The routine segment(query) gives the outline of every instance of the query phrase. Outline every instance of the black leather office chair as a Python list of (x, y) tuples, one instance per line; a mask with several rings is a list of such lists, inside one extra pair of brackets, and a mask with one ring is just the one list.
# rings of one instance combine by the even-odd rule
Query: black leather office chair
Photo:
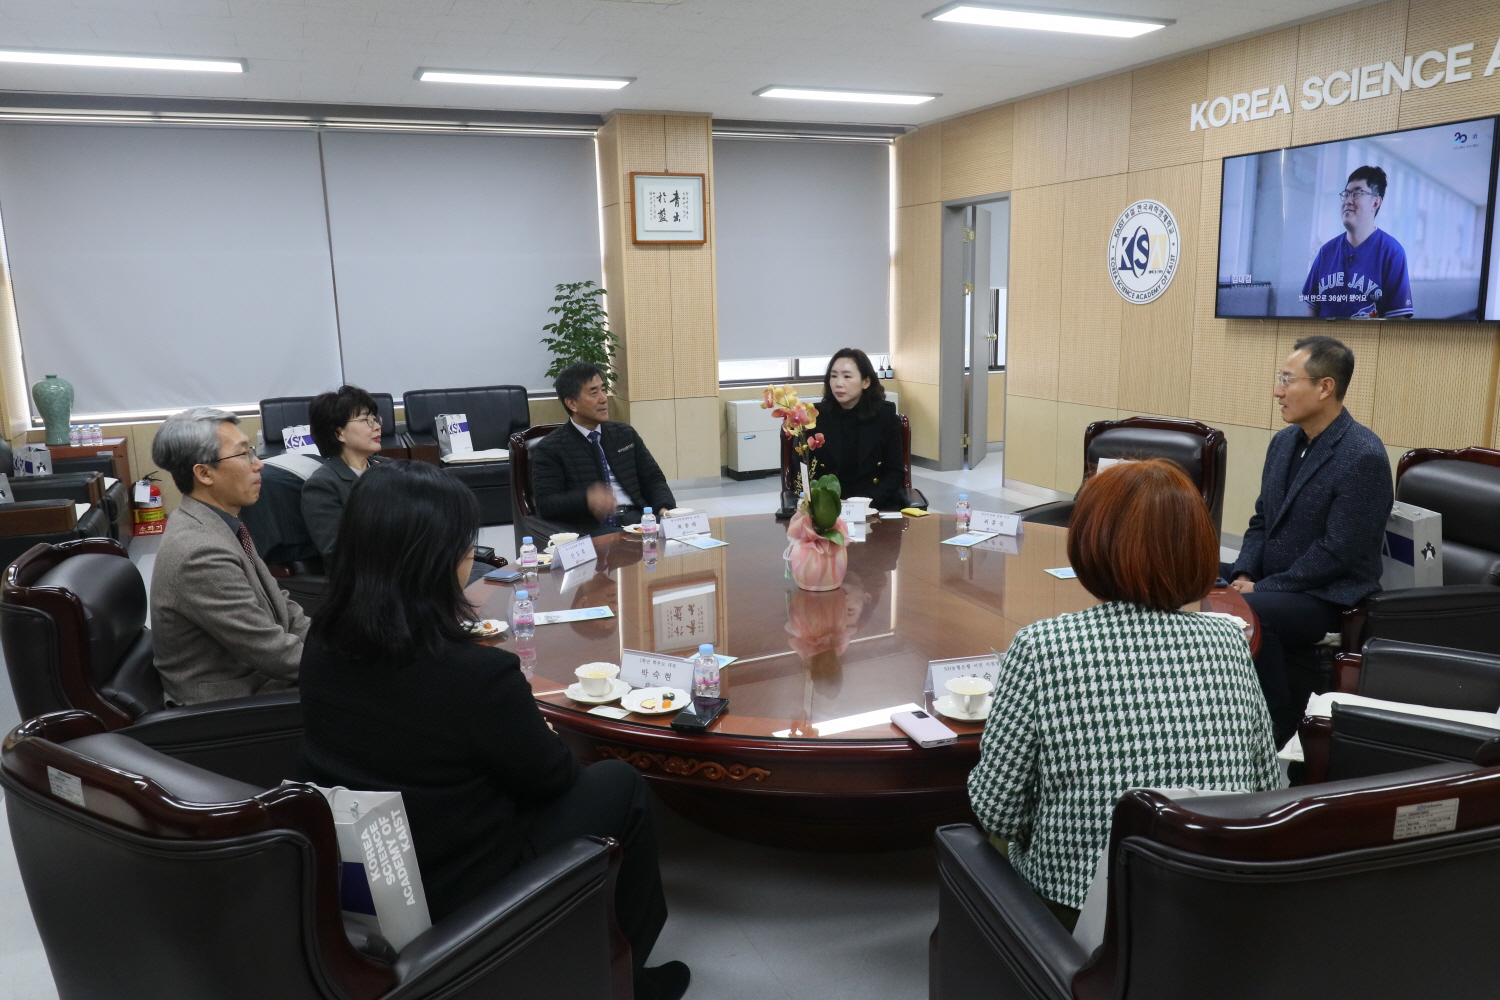
[[(789, 519), (794, 515), (801, 498), (800, 461), (791, 438), (784, 432), (780, 433), (781, 450), (781, 504), (776, 516), (783, 519)], [(911, 433), (909, 419), (905, 414), (898, 414), (902, 437), (903, 457), (903, 475), (901, 501), (902, 508), (928, 509), (928, 501), (922, 492), (912, 486), (911, 469)]]
[(117, 542), (99, 537), (51, 545), (37, 545), (7, 567), (0, 597), (0, 638), (16, 704), (23, 719), (72, 708), (90, 712), (107, 728), (126, 732), (167, 754), (245, 780), (269, 785), (293, 776), (302, 733), (300, 694), (294, 691), (174, 708), (165, 707), (160, 677), (155, 668), (151, 632), (146, 626), (147, 598), (142, 577)]
[[(1199, 489), (1207, 505), (1216, 530), (1221, 530), (1227, 459), (1227, 438), (1223, 432), (1197, 421), (1138, 416), (1112, 421), (1100, 421), (1089, 424), (1084, 433), (1084, 466), (1082, 482), (1086, 482), (1096, 471), (1101, 458), (1124, 459), (1167, 458), (1179, 465)], [(1071, 519), (1074, 502), (1070, 500), (1039, 505), (1019, 512), (1023, 521), (1066, 527)]]
[(1442, 514), (1444, 585), (1475, 584), (1500, 585), (1500, 450), (1472, 447), (1454, 450), (1424, 448), (1407, 452), (1398, 463), (1395, 499)]
[(1345, 652), (1357, 652), (1371, 639), (1380, 638), (1500, 654), (1500, 587), (1487, 584), (1459, 584), (1451, 586), (1415, 588), (1376, 592), (1345, 613), (1342, 625), (1342, 647)]
[(1329, 718), (1304, 719), (1298, 730), (1305, 760), (1302, 784), (1315, 784), (1406, 771), (1439, 763), (1473, 763), (1486, 768), (1500, 763), (1500, 732), (1492, 728), (1364, 706), (1334, 704)]
[(409, 391), (402, 397), (406, 413), (407, 438), (412, 458), (437, 464), (472, 489), (480, 503), (481, 523), (487, 525), (512, 523), (512, 462), (443, 463), (440, 458), (435, 419), (438, 414), (464, 413), (467, 417), (472, 444), (477, 451), (508, 447), (512, 435), (531, 426), (528, 398), (524, 387), (512, 385)]
[[(256, 452), (263, 458), (285, 453), (283, 434), (285, 427), (308, 424), (311, 396), (279, 397), (261, 400), (260, 407), (264, 443)], [(382, 426), (381, 455), (390, 458), (409, 458), (409, 452), (395, 417), (393, 397), (388, 393), (370, 393), (376, 403)]]
[[(128, 547), (132, 534), (132, 524), (129, 513), (128, 484), (118, 480), (112, 455), (53, 458), (54, 475), (10, 478), (14, 498), (19, 502), (53, 499), (66, 499), (99, 507), (106, 530), (98, 530), (99, 518), (88, 517), (82, 532), (71, 537), (89, 537), (96, 535), (114, 538)], [(8, 562), (35, 542), (64, 540), (37, 538), (25, 543), (0, 544), (0, 561)], [(0, 438), (0, 471), (9, 475), (13, 465), (13, 449), (9, 443)], [(117, 479), (111, 486), (103, 481), (106, 477)]]
[[(1259, 1000), (1280, 996), (1408, 1000), (1411, 996), (1492, 997), (1500, 961), (1492, 945), (1500, 925), (1492, 888), (1500, 876), (1500, 769), (1446, 763), (1396, 774), (1259, 793), (1172, 800), (1150, 791), (1128, 791), (1113, 810), (1107, 920), (1102, 944), (1091, 956), (1067, 933), (1032, 889), (974, 826), (946, 826), (936, 832), (940, 882), (939, 925), (933, 941), (930, 996), (935, 1000), (1096, 1000)], [(1418, 900), (1425, 919), (1410, 917)]]
[(532, 485), (532, 476), (529, 448), (564, 424), (546, 424), (533, 426), (511, 435), (508, 446), (510, 452), (511, 466), (512, 507), (514, 516), (513, 535), (517, 553), (524, 537), (531, 536), (539, 550), (545, 547), (550, 535), (570, 530), (567, 526), (548, 521), (538, 516)]
[(258, 552), (282, 588), (310, 615), (322, 606), (328, 583), (328, 575), (320, 553), (308, 532), (301, 508), (301, 493), (305, 480), (290, 470), (267, 464), (261, 471), (262, 485), (260, 496), (256, 503), (242, 509), (240, 516), (250, 533)]
[(1338, 653), (1339, 689), (1377, 699), (1449, 709), (1488, 712), (1500, 711), (1500, 655), (1377, 638), (1366, 642), (1359, 654)]
[(567, 1000), (626, 1000), (630, 995), (630, 951), (613, 920), (612, 842), (580, 838), (536, 858), (394, 953), (380, 936), (348, 927), (340, 910), (341, 861), (332, 817), (323, 795), (307, 785), (261, 788), (173, 760), (105, 727), (86, 712), (66, 712), (30, 720), (13, 731), (4, 746), (0, 775), (18, 868), (62, 1000), (107, 997), (149, 997), (153, 1000), (402, 1000), (546, 997)]

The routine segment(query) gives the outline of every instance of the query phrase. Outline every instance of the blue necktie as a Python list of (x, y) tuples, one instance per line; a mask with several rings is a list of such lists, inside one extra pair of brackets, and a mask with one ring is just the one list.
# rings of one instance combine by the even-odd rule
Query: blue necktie
[[(599, 431), (595, 429), (587, 434), (587, 438), (594, 446), (598, 454), (605, 476), (606, 484), (610, 486), (612, 497), (614, 492), (613, 487), (615, 480), (601, 443), (601, 436)], [(616, 515), (612, 512), (609, 517), (601, 522), (604, 526), (616, 527)]]

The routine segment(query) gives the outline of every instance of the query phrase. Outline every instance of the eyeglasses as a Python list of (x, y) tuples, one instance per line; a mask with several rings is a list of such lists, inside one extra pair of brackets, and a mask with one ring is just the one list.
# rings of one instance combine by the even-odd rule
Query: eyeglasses
[(1376, 193), (1372, 191), (1364, 189), (1353, 189), (1351, 188), (1340, 191), (1337, 196), (1341, 202), (1357, 200), (1358, 196), (1379, 197)]
[(253, 462), (253, 452), (248, 449), (246, 451), (227, 456), (222, 456), (200, 464), (216, 464), (237, 458), (245, 457), (250, 458)]
[(1315, 382), (1321, 381), (1321, 377), (1307, 376), (1297, 376), (1288, 374), (1283, 372), (1276, 374), (1275, 379), (1277, 385), (1283, 388), (1288, 387), (1292, 381), (1306, 379)]
[(349, 420), (347, 424), (364, 424), (373, 429), (381, 429), (382, 425), (380, 417), (376, 415), (367, 414), (360, 417), (354, 417)]

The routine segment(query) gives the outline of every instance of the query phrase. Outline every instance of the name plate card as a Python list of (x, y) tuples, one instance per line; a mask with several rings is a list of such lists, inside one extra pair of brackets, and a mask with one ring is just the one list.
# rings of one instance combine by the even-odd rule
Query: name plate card
[(867, 504), (855, 503), (848, 501), (841, 501), (840, 517), (848, 524), (863, 523), (866, 519), (871, 509)]
[(1020, 515), (1016, 514), (1004, 514), (975, 510), (971, 512), (970, 531), (977, 532), (985, 532), (1013, 536), (1018, 534), (1022, 531)]
[(556, 547), (554, 555), (554, 562), (565, 570), (597, 559), (596, 550), (591, 536), (584, 536)]
[(693, 664), (690, 660), (660, 654), (628, 650), (623, 650), (620, 677), (634, 688), (665, 686), (691, 691), (693, 682)]
[(929, 661), (925, 692), (946, 693), (946, 683), (950, 680), (962, 677), (980, 677), (994, 684), (997, 678), (999, 665), (999, 653), (992, 650), (991, 654), (981, 656)]
[(614, 617), (614, 611), (606, 605), (598, 607), (542, 612), (535, 612), (535, 625), (543, 625), (609, 618)]
[(663, 517), (660, 521), (660, 525), (664, 538), (669, 539), (681, 538), (689, 535), (706, 534), (711, 532), (708, 515), (702, 511), (693, 513)]

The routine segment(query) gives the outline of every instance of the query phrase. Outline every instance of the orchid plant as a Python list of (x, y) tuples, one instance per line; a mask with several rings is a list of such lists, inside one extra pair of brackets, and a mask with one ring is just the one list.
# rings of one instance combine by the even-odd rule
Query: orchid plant
[(841, 486), (836, 476), (827, 475), (814, 479), (817, 463), (812, 453), (824, 444), (824, 434), (812, 432), (816, 429), (817, 412), (814, 406), (801, 400), (790, 386), (768, 386), (764, 392), (762, 407), (772, 410), (772, 415), (782, 420), (782, 429), (792, 440), (794, 449), (807, 467), (809, 495), (803, 499), (799, 509), (808, 516), (817, 535), (842, 546), (847, 543), (844, 534), (837, 526), (841, 510)]

